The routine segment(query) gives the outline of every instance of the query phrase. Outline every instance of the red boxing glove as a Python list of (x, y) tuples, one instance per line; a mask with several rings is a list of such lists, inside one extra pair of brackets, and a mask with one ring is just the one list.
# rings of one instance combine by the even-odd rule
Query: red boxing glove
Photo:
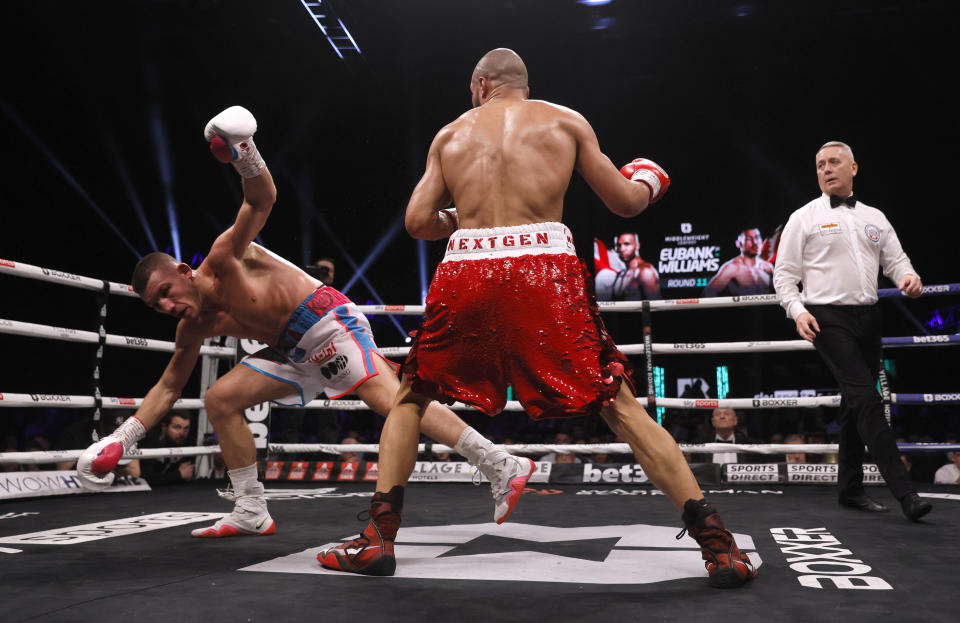
[(118, 463), (124, 452), (124, 448), (121, 442), (116, 438), (108, 436), (93, 444), (82, 453), (78, 459), (76, 468), (79, 481), (85, 489), (96, 491), (105, 489), (111, 485), (114, 479), (112, 471)]
[(659, 200), (665, 194), (670, 184), (670, 177), (660, 166), (649, 159), (639, 158), (634, 160), (620, 169), (621, 174), (632, 181), (641, 182), (647, 185), (650, 190), (650, 196), (649, 203), (652, 204)]

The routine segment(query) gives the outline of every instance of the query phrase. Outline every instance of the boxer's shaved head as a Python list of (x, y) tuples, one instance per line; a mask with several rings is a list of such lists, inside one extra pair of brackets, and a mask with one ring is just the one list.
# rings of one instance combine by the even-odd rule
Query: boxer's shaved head
[(506, 48), (497, 48), (486, 53), (477, 64), (473, 72), (471, 80), (476, 81), (483, 77), (494, 86), (504, 85), (511, 88), (524, 89), (528, 86), (528, 77), (527, 70), (523, 61), (514, 51)]
[(176, 259), (166, 253), (160, 252), (153, 252), (144, 256), (136, 265), (133, 274), (131, 283), (135, 292), (142, 297), (150, 277), (155, 271), (164, 268), (175, 269), (178, 263)]

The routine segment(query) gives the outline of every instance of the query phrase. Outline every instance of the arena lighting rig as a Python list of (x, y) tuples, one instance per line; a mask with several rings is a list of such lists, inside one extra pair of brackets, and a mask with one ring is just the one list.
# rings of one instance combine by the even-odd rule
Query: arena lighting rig
[(336, 13), (334, 8), (329, 1), (319, 0), (313, 1), (301, 0), (302, 4), (335, 51), (340, 59), (344, 59), (344, 52), (362, 54), (355, 40)]

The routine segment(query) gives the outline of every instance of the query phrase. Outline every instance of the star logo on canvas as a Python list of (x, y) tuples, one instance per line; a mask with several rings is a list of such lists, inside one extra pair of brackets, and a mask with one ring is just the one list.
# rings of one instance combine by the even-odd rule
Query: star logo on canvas
[[(586, 526), (568, 528), (516, 523), (505, 524), (483, 523), (400, 528), (395, 545), (397, 563), (396, 578), (530, 582), (556, 582), (586, 584), (639, 584), (707, 577), (698, 545), (692, 538), (676, 539), (678, 527), (643, 524)], [(332, 542), (241, 569), (245, 571), (291, 573), (327, 574), (345, 578), (365, 577), (323, 569), (316, 561), (316, 554), (351, 539), (353, 535), (344, 535), (341, 542)], [(762, 564), (749, 535), (734, 534), (741, 550), (748, 553), (757, 568)]]

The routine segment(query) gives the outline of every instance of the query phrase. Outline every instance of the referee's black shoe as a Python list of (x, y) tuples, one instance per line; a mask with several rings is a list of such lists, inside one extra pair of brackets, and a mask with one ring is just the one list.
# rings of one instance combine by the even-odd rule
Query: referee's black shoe
[(905, 495), (901, 500), (901, 504), (904, 515), (912, 521), (917, 521), (932, 510), (932, 504), (928, 501), (922, 500), (916, 492)]
[(839, 504), (848, 507), (870, 512), (889, 512), (888, 507), (871, 498), (864, 493), (857, 495), (840, 494), (839, 499)]

